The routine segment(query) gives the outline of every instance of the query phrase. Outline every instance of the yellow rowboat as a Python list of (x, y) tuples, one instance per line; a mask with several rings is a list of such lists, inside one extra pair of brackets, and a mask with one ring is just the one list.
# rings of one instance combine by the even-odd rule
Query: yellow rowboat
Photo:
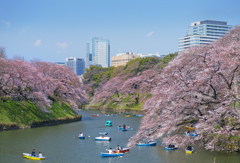
[(32, 154), (27, 153), (23, 153), (23, 157), (26, 158), (33, 160), (43, 160), (46, 158), (44, 157), (39, 157), (30, 155)]
[(129, 117), (131, 115), (126, 115), (126, 117)]
[(187, 149), (184, 151), (188, 154), (189, 154), (193, 153), (194, 149), (195, 148), (191, 147), (191, 150)]
[(186, 126), (185, 129), (196, 129), (194, 127), (190, 127)]

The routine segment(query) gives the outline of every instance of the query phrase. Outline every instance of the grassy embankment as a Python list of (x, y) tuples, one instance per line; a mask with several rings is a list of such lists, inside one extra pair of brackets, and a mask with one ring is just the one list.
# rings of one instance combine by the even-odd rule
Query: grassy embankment
[(0, 125), (7, 126), (12, 125), (27, 126), (31, 126), (31, 124), (33, 124), (51, 121), (63, 121), (68, 119), (73, 119), (75, 116), (74, 112), (70, 106), (64, 103), (61, 104), (61, 105), (55, 102), (52, 103), (52, 107), (47, 109), (47, 110), (51, 111), (49, 113), (45, 112), (42, 112), (33, 102), (27, 101), (18, 101), (20, 102), (12, 101), (9, 100), (5, 102), (0, 102)]

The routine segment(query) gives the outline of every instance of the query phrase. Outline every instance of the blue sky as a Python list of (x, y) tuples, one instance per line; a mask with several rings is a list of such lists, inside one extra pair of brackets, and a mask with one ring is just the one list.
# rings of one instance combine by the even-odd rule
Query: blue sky
[(50, 61), (55, 62), (60, 61), (64, 61), (66, 57), (77, 57), (85, 59), (86, 47), (86, 43), (93, 37), (102, 37), (110, 40), (111, 52), (111, 56), (115, 56), (120, 51), (122, 52), (131, 51), (133, 46), (133, 51), (137, 53), (153, 53), (166, 54), (177, 51), (177, 42), (179, 37), (185, 36), (191, 22), (206, 20), (212, 20), (227, 21), (229, 25), (240, 25), (240, 0), (203, 0), (199, 1), (181, 0), (170, 0), (166, 1), (156, 0), (69, 0), (0, 0), (0, 46), (5, 46), (7, 57), (11, 59), (14, 55), (23, 56), (27, 60), (31, 60), (35, 58), (45, 61)]

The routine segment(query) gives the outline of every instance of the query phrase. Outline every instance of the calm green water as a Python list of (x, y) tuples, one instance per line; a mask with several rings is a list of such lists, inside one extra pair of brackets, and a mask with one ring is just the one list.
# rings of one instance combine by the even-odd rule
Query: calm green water
[[(101, 152), (105, 152), (110, 147), (115, 148), (118, 144), (123, 147), (125, 147), (129, 138), (135, 134), (140, 124), (141, 118), (139, 117), (133, 117), (127, 118), (124, 116), (119, 115), (115, 117), (107, 117), (98, 111), (80, 111), (83, 116), (83, 121), (78, 122), (53, 126), (19, 130), (3, 131), (0, 132), (0, 162), (3, 163), (50, 163), (108, 163), (213, 163), (214, 157), (216, 158), (216, 163), (234, 163), (240, 162), (240, 156), (238, 153), (212, 152), (204, 150), (202, 147), (194, 147), (196, 152), (192, 154), (185, 154), (184, 148), (173, 151), (167, 151), (160, 145), (160, 141), (155, 147), (136, 147), (132, 149), (122, 157), (102, 158), (100, 155)], [(46, 160), (40, 161), (35, 161), (23, 158), (22, 154), (23, 152), (30, 153), (34, 147), (38, 153), (40, 150), (46, 158)], [(112, 142), (100, 142), (94, 141), (95, 136), (99, 136), (99, 132), (102, 132), (107, 131), (112, 139)], [(121, 130), (117, 130), (117, 126), (124, 123), (131, 125), (132, 131), (121, 132)], [(73, 138), (79, 134), (81, 132), (90, 137), (84, 140)], [(105, 121), (110, 119), (113, 123), (113, 127), (105, 127)], [(95, 113), (99, 113), (101, 117), (92, 117), (90, 116)]]

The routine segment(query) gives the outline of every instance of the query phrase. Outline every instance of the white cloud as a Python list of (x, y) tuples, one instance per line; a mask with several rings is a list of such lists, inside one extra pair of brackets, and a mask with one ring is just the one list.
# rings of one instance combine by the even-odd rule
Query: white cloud
[(36, 46), (40, 46), (41, 44), (41, 39), (40, 39), (36, 41), (34, 45)]
[(7, 27), (8, 29), (10, 26), (10, 22), (3, 20), (2, 21)]
[(57, 46), (62, 48), (63, 49), (67, 48), (68, 46), (68, 44), (64, 42), (63, 43), (57, 42), (56, 44)]
[(146, 35), (146, 37), (150, 37), (154, 32), (155, 31), (152, 31)]

